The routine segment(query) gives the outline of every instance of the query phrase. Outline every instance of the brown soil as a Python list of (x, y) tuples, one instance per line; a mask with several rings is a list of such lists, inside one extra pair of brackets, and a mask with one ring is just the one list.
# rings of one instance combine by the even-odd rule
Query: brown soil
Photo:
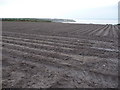
[(2, 84), (3, 88), (116, 88), (118, 85), (118, 35), (119, 31), (116, 25), (110, 25), (88, 24), (77, 24), (47, 23), (41, 22), (43, 23), (37, 22), (3, 22), (2, 41), (2, 80)]

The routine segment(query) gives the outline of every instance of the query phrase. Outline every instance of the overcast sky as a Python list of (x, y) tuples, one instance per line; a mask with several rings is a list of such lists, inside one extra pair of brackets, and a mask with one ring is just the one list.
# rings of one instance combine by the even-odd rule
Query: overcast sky
[(110, 18), (117, 19), (118, 15), (118, 1), (120, 0), (0, 0), (0, 17), (3, 18), (22, 18), (84, 18), (106, 18), (104, 19)]

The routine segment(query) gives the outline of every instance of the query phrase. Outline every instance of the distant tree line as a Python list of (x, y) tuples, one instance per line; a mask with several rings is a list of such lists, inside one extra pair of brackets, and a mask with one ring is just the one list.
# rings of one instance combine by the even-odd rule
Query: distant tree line
[(36, 22), (52, 22), (49, 20), (45, 19), (41, 19), (29, 18), (2, 18), (2, 21), (23, 21)]
[(70, 19), (47, 19), (43, 18), (45, 19), (41, 18), (2, 18), (2, 21), (22, 21), (35, 22), (76, 22), (74, 20)]

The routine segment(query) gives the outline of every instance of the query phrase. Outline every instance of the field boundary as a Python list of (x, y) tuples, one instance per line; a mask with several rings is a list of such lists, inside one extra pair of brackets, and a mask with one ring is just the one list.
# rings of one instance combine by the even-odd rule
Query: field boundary
[[(2, 42), (0, 44), (0, 89), (2, 89)], [(3, 36), (2, 35), (2, 22), (0, 18), (0, 20), (0, 36)], [(0, 37), (0, 41), (2, 41), (2, 38), (3, 37)]]

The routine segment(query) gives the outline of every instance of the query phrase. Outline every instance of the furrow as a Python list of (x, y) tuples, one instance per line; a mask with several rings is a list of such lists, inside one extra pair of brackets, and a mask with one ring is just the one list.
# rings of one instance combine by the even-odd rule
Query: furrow
[(79, 43), (88, 42), (88, 45), (90, 41), (89, 41), (85, 39), (76, 39), (72, 40), (72, 39), (67, 40), (63, 40), (59, 39), (58, 40), (54, 39), (44, 38), (36, 37), (24, 36), (25, 35), (21, 36), (23, 35), (19, 36), (20, 35), (15, 36), (11, 36), (11, 34), (9, 35), (5, 35), (4, 33), (3, 37), (8, 37), (13, 38), (11, 37), (15, 38), (19, 38), (28, 39), (39, 41), (37, 40), (41, 41), (39, 40), (44, 41), (50, 42), (53, 43), (51, 42), (55, 43), (59, 43), (57, 42), (61, 43), (66, 44), (79, 45)]
[(115, 26), (112, 26), (113, 37), (116, 38), (118, 37)]
[(62, 40), (65, 41), (72, 40), (76, 40), (77, 38), (63, 37), (59, 36), (55, 36), (41, 35), (33, 34), (21, 33), (17, 33), (13, 32), (15, 33), (11, 32), (3, 32), (3, 36), (4, 34), (8, 34), (11, 35), (9, 34), (14, 35), (23, 36), (27, 37), (28, 35), (28, 37), (32, 36), (33, 37), (37, 37), (47, 39)]
[(24, 46), (28, 46), (33, 48), (37, 48), (41, 49), (50, 50), (62, 52), (75, 54), (78, 52), (75, 52), (79, 49), (85, 49), (85, 47), (88, 48), (91, 46), (89, 45), (80, 45), (74, 48), (69, 48), (57, 46), (55, 46), (44, 44), (35, 43), (29, 42), (20, 41), (14, 40), (8, 40), (10, 39), (7, 40), (3, 39), (2, 41), (6, 43), (10, 43)]
[(118, 27), (117, 25), (113, 27), (116, 29), (114, 29), (118, 35), (120, 33), (119, 26)]
[(109, 25), (107, 25), (107, 26), (100, 30), (101, 31), (96, 32), (96, 34), (94, 35), (99, 36), (103, 35), (103, 32), (107, 29)]
[[(22, 38), (32, 39), (36, 40), (34, 39), (39, 40), (43, 40), (55, 42), (59, 42), (58, 41), (62, 43), (66, 43), (70, 42), (70, 44), (74, 43), (78, 43), (79, 41), (82, 42), (89, 41), (87, 42), (93, 41), (97, 41), (94, 39), (88, 40), (91, 38), (87, 39), (77, 37), (78, 35), (77, 36), (75, 35), (72, 36), (71, 34), (70, 37), (66, 37), (56, 36), (51, 36), (43, 35), (44, 37), (41, 37), (41, 35), (31, 34), (27, 34), (23, 33), (25, 34), (21, 33), (17, 33), (13, 32), (15, 33), (11, 32), (3, 32), (2, 35), (5, 36), (15, 37)], [(99, 41), (103, 41), (101, 38)], [(47, 38), (50, 37), (52, 38)], [(108, 41), (109, 43), (109, 40), (107, 40)], [(79, 34), (79, 36), (80, 36), (80, 35)], [(45, 36), (46, 36), (47, 37), (45, 37)], [(71, 39), (71, 37), (72, 37), (72, 38)], [(75, 39), (75, 37), (76, 37), (76, 38)], [(110, 41), (110, 42), (111, 42), (112, 41)]]
[(27, 58), (29, 59), (22, 59), (22, 58), (18, 56), (19, 57), (15, 57), (7, 52), (9, 51), (7, 50), (11, 50), (6, 48), (4, 49), (3, 47), (3, 54), (4, 52), (3, 57), (3, 67), (2, 65), (3, 68), (11, 66), (16, 64), (16, 63), (20, 64), (20, 63), (24, 65), (25, 64), (30, 65), (34, 67), (34, 66), (39, 68), (44, 67), (43, 69), (45, 69), (46, 66), (49, 70), (57, 71), (61, 70), (60, 71), (64, 69), (66, 69), (61, 67), (62, 68), (58, 68), (55, 66), (44, 64), (38, 62), (34, 62), (34, 60), (32, 59)]
[[(88, 30), (88, 29), (85, 25), (78, 28), (74, 29), (69, 33), (72, 34), (79, 34), (75, 32), (79, 32), (80, 33), (86, 31), (84, 30)], [(91, 26), (90, 25), (90, 27), (91, 27)]]
[[(4, 43), (8, 44), (6, 43), (10, 44), (11, 42), (12, 45), (17, 44), (15, 45), (24, 46), (22, 47), (27, 46), (29, 46), (27, 47), (33, 48), (45, 50), (59, 52), (69, 54), (85, 55), (90, 56), (88, 55), (92, 56), (90, 55), (103, 57), (106, 56), (107, 58), (111, 57), (116, 57), (116, 52), (112, 51), (108, 49), (109, 50), (105, 49), (105, 50), (102, 48), (98, 49), (100, 48), (90, 47), (78, 47), (78, 49), (73, 49), (75, 50), (71, 49), (73, 50), (69, 49), (71, 50), (64, 48), (65, 49), (57, 47), (50, 46), (52, 47), (47, 47), (50, 45), (44, 45), (44, 47), (42, 43), (42, 45), (37, 44), (29, 43), (24, 42), (24, 43), (12, 41), (8, 40), (9, 41), (4, 41)], [(92, 53), (89, 53), (90, 52)], [(112, 53), (112, 56), (111, 55)]]
[[(86, 28), (82, 28), (82, 30), (80, 29), (74, 31), (74, 33), (70, 33), (75, 35), (76, 34), (84, 34), (82, 33), (90, 29)], [(78, 32), (80, 33), (77, 33)]]
[[(17, 58), (16, 59), (18, 58), (18, 60), (23, 60), (27, 61), (27, 60), (35, 63), (36, 62), (45, 64), (49, 64), (52, 65), (53, 64), (55, 66), (59, 66), (57, 67), (64, 65), (62, 66), (66, 66), (67, 69), (67, 67), (71, 68), (69, 67), (74, 68), (78, 70), (82, 70), (81, 69), (84, 70), (90, 70), (88, 69), (86, 69), (84, 65), (85, 65), (87, 65), (85, 63), (87, 63), (91, 62), (92, 58), (93, 57), (89, 58), (88, 57), (88, 62), (86, 58), (84, 64), (82, 65), (80, 62), (79, 65), (77, 65), (73, 63), (66, 62), (65, 60), (57, 59), (49, 57), (47, 57), (43, 56), (30, 53), (29, 53), (22, 51), (16, 50), (5, 48), (3, 48), (3, 55), (7, 55), (13, 58)], [(102, 72), (98, 72), (94, 70), (90, 69), (91, 73), (92, 72), (101, 73), (102, 75)], [(84, 67), (84, 69), (83, 69), (83, 65)], [(106, 74), (108, 73), (103, 73)], [(93, 59), (95, 59), (94, 57)], [(96, 69), (95, 67), (94, 69)], [(100, 60), (96, 59), (99, 60), (97, 62)], [(75, 65), (77, 66), (74, 66)]]
[(48, 47), (50, 49), (58, 49), (65, 50), (69, 50), (70, 51), (75, 49), (71, 48), (70, 48), (58, 46), (46, 44), (38, 43), (27, 42), (14, 40), (4, 39), (2, 41), (7, 43), (11, 43), (25, 46), (33, 46), (35, 48), (42, 48), (46, 47), (47, 48)]
[(107, 26), (102, 26), (102, 27), (97, 29), (90, 32), (89, 35), (95, 35), (97, 31), (98, 32), (100, 30), (105, 28)]
[(83, 56), (77, 55), (68, 54), (57, 52), (44, 50), (40, 49), (32, 48), (25, 46), (16, 45), (12, 44), (3, 43), (4, 47), (11, 49), (16, 50), (22, 51), (35, 54), (44, 56), (58, 59), (60, 58), (62, 60), (66, 60), (68, 62), (69, 61), (70, 62), (79, 63), (83, 62)]
[[(30, 42), (30, 40), (29, 39), (25, 39), (25, 41), (23, 41), (23, 40), (21, 41), (21, 39), (15, 40), (13, 39), (13, 40), (9, 40), (9, 39), (3, 39), (2, 41), (5, 41), (5, 42), (22, 43), (20, 45), (24, 45), (24, 44), (30, 45), (33, 44), (33, 45), (40, 45), (40, 46), (43, 45), (43, 46), (46, 46), (46, 45), (51, 47), (55, 47), (55, 48), (58, 47), (59, 48), (59, 45), (56, 45), (54, 46), (54, 44), (53, 45), (46, 44), (46, 43), (44, 44), (44, 43)], [(88, 44), (87, 46), (86, 43), (81, 43), (79, 45), (75, 47), (69, 47), (67, 48), (64, 46), (63, 47), (60, 47), (60, 48), (65, 49), (67, 50), (68, 49), (69, 50), (70, 49), (70, 50), (73, 50), (78, 48), (85, 48), (88, 47), (88, 48), (92, 48), (92, 45), (90, 45)], [(98, 48), (99, 51), (99, 48), (101, 48), (101, 50), (105, 50), (105, 51), (116, 51), (117, 52), (117, 50), (113, 50), (108, 48), (101, 48), (101, 47), (96, 47), (96, 49)], [(29, 42), (24, 42), (28, 40)], [(19, 40), (19, 41), (18, 41)], [(31, 41), (32, 41), (32, 40)]]
[(11, 41), (13, 40), (16, 41), (17, 40), (18, 41), (29, 42), (27, 43), (31, 42), (34, 43), (45, 44), (49, 45), (58, 46), (69, 48), (74, 48), (78, 46), (79, 45), (84, 46), (82, 45), (86, 46), (90, 46), (93, 45), (89, 43), (77, 42), (73, 43), (75, 42), (72, 43), (68, 42), (69, 43), (55, 42), (43, 40), (35, 40), (22, 38), (10, 37), (2, 36), (3, 38), (3, 40), (7, 40), (7, 39)]
[(96, 30), (97, 29), (99, 28), (97, 27), (93, 27), (91, 28), (90, 28), (82, 33), (82, 34), (86, 35), (90, 35), (88, 34), (91, 33), (91, 32)]
[(111, 28), (110, 25), (104, 32), (102, 36), (108, 36), (110, 32)]
[(81, 63), (77, 63), (77, 66), (75, 63), (67, 61), (60, 59), (53, 58), (40, 55), (32, 54), (34, 53), (29, 53), (17, 50), (15, 50), (7, 48), (3, 48), (3, 54), (5, 55), (9, 55), (9, 56), (14, 58), (18, 58), (18, 60), (23, 60), (21, 59), (26, 60), (28, 60), (29, 62), (29, 60), (33, 62), (45, 64), (51, 65), (59, 68), (70, 68), (76, 70), (80, 70), (85, 69), (80, 66), (82, 66)]
[(110, 28), (109, 32), (108, 37), (115, 39), (113, 34), (113, 30), (112, 29), (113, 25), (111, 25)]

